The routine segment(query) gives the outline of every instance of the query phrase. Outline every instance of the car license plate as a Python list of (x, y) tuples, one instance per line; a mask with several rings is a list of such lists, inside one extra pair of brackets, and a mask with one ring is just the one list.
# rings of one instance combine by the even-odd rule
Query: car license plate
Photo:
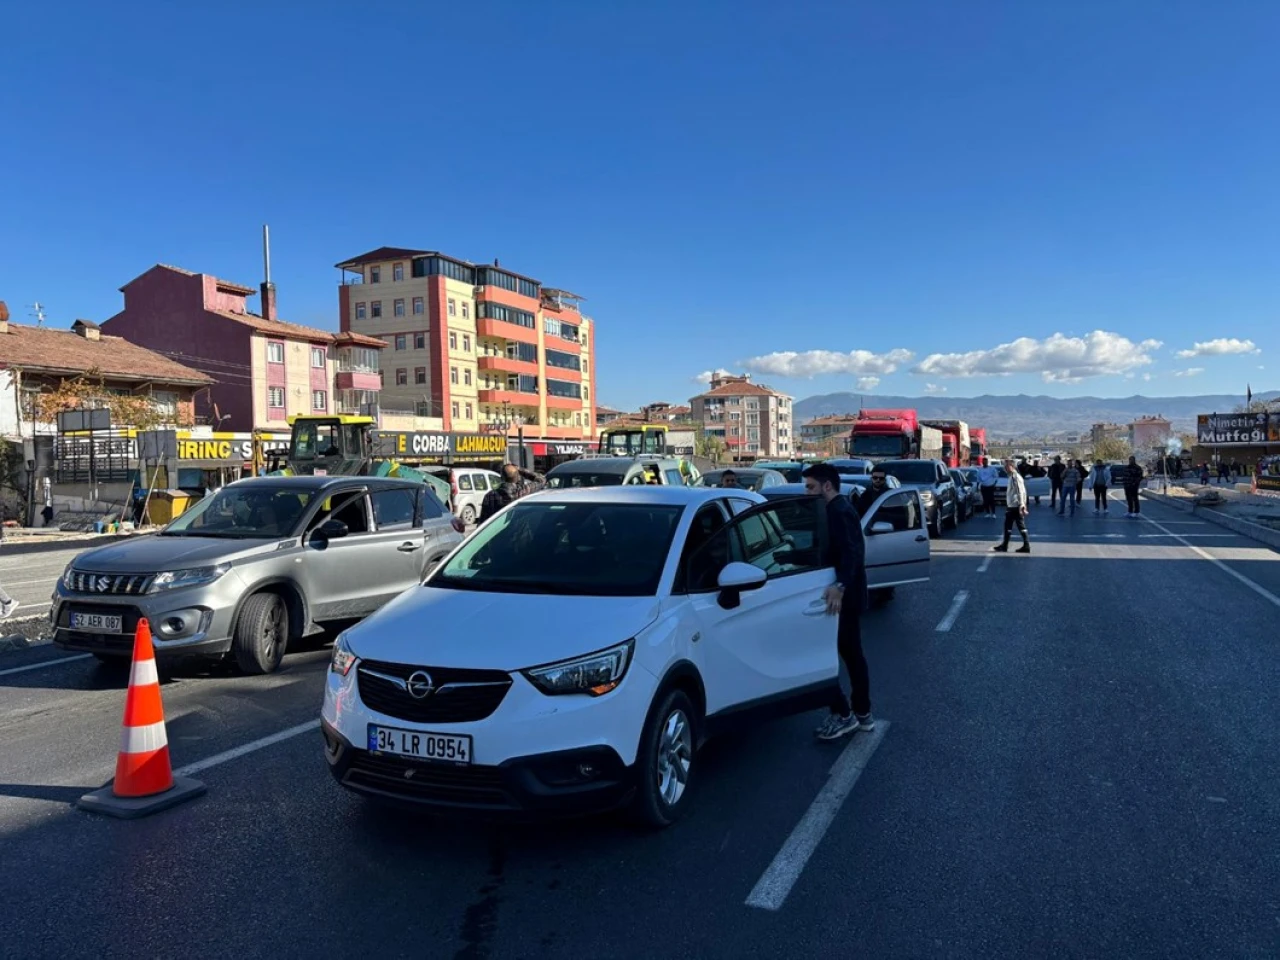
[(368, 724), (368, 749), (372, 752), (385, 753), (433, 762), (468, 766), (472, 761), (471, 736), (445, 734), (427, 731), (413, 731)]
[(78, 613), (71, 613), (71, 623), (72, 629), (104, 633), (123, 633), (123, 618), (119, 615), (109, 615)]

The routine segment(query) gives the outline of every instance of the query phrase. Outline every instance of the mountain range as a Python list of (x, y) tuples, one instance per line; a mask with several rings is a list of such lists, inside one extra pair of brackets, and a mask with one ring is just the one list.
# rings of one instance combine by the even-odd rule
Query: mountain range
[[(794, 422), (798, 425), (820, 416), (855, 412), (861, 408), (914, 408), (923, 419), (962, 419), (972, 426), (986, 427), (989, 437), (1040, 437), (1064, 433), (1087, 433), (1094, 423), (1116, 423), (1124, 425), (1141, 416), (1159, 415), (1169, 419), (1175, 432), (1193, 432), (1197, 414), (1230, 412), (1244, 403), (1244, 396), (1220, 395), (1149, 397), (1138, 395), (1122, 398), (1076, 397), (1072, 398), (1020, 395), (985, 395), (971, 398), (942, 396), (906, 397), (841, 392), (815, 396), (796, 401), (793, 410)], [(1254, 400), (1273, 401), (1280, 397), (1280, 391), (1253, 394)]]

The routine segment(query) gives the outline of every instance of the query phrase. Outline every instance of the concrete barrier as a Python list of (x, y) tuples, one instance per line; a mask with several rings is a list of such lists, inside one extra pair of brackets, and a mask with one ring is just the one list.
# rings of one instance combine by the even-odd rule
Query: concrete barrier
[[(1144, 490), (1140, 492), (1144, 498), (1168, 505), (1183, 512), (1192, 513), (1199, 517), (1263, 544), (1274, 549), (1280, 550), (1280, 530), (1275, 530), (1269, 527), (1217, 512), (1211, 507), (1202, 507), (1196, 510), (1193, 502), (1187, 502), (1181, 498), (1170, 497)], [(1209, 487), (1200, 489), (1213, 489)]]

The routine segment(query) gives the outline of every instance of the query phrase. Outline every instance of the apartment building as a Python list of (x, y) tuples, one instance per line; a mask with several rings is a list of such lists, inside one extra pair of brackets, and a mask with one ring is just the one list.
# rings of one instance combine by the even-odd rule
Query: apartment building
[(1172, 425), (1170, 421), (1160, 416), (1143, 416), (1130, 423), (1128, 429), (1128, 438), (1132, 449), (1136, 452), (1142, 452), (1164, 447), (1170, 438)]
[(796, 455), (792, 426), (792, 398), (766, 386), (752, 383), (749, 375), (726, 375), (712, 378), (708, 391), (690, 399), (691, 419), (701, 423), (706, 435), (722, 439), (733, 459), (746, 462), (762, 458), (789, 458)]
[(800, 448), (809, 453), (830, 455), (837, 454), (844, 455), (845, 445), (856, 421), (856, 414), (846, 413), (818, 417), (799, 425)]
[(1116, 440), (1127, 441), (1129, 432), (1127, 427), (1114, 423), (1096, 423), (1091, 426), (1090, 435), (1091, 445), (1095, 448), (1107, 440)]
[(383, 247), (336, 264), (343, 273), (339, 293), (340, 330), (379, 338), (387, 345), (381, 356), (382, 409), (442, 418), (446, 431), (514, 433), (519, 426), (528, 438), (587, 441), (595, 435), (594, 323), (579, 310), (582, 298), (567, 291), (544, 287), (539, 281), (500, 266), (477, 264), (434, 251)]
[[(227, 431), (286, 430), (290, 415), (344, 412), (376, 412), (379, 389), (376, 355), (384, 342), (353, 334), (340, 340), (329, 332), (277, 319), (275, 286), (267, 281), (257, 289), (170, 265), (156, 265), (122, 287), (125, 308), (103, 324), (103, 332), (123, 338), (208, 375), (215, 383), (199, 395), (196, 413), (199, 422)], [(248, 311), (247, 297), (261, 294), (260, 315)]]

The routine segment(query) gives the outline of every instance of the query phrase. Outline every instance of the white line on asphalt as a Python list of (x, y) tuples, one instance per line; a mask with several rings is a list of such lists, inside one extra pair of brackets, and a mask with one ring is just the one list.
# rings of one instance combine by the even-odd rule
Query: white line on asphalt
[(83, 654), (59, 658), (25, 666), (0, 670), (0, 676), (4, 676), (51, 667), (63, 664), (90, 659), (92, 654)]
[(1193, 533), (1179, 534), (1168, 532), (1159, 534), (1140, 534), (1139, 537), (1143, 539), (1152, 538), (1159, 538), (1176, 537), (1180, 539), (1184, 537), (1207, 538), (1232, 538), (1239, 535), (1231, 532), (1217, 533)]
[(319, 728), (320, 719), (314, 719), (263, 738), (250, 742), (215, 755), (204, 760), (198, 761), (173, 771), (174, 776), (190, 776), (264, 748)]
[(1280, 598), (1249, 578), (1245, 576), (1199, 547), (1191, 543), (1182, 536), (1169, 531), (1158, 522), (1145, 515), (1141, 515), (1141, 519), (1161, 530), (1167, 535), (1176, 539), (1203, 559), (1207, 560), (1274, 605), (1280, 608)]
[(854, 738), (833, 764), (825, 784), (746, 899), (745, 906), (774, 911), (780, 909), (886, 733), (889, 726), (888, 721), (878, 720), (874, 731), (869, 734), (854, 734)]
[(957, 592), (947, 613), (944, 617), (938, 624), (936, 628), (936, 632), (949, 632), (957, 619), (969, 596), (968, 591), (962, 590)]
[(977, 571), (979, 573), (985, 573), (994, 559), (994, 554), (988, 554), (984, 559)]
[(59, 577), (52, 577), (37, 580), (17, 581), (5, 581), (5, 587), (11, 587), (44, 584), (53, 584), (58, 581)]

